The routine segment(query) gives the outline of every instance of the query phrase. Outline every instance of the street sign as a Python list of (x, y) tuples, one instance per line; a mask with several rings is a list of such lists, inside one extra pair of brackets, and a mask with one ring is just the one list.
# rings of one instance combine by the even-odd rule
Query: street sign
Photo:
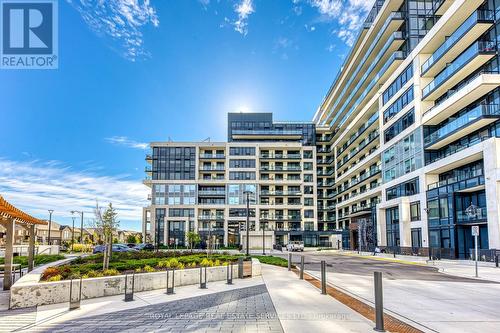
[(472, 226), (472, 236), (479, 236), (479, 226)]

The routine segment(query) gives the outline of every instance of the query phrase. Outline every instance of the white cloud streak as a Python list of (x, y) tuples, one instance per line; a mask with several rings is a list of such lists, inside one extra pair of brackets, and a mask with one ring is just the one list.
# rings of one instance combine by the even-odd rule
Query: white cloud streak
[(252, 0), (241, 0), (240, 2), (234, 5), (234, 10), (238, 17), (238, 18), (233, 24), (236, 31), (245, 36), (247, 35), (248, 31), (248, 18), (251, 14), (255, 12), (254, 6)]
[(141, 30), (144, 26), (151, 24), (157, 28), (159, 24), (159, 20), (154, 9), (148, 0), (65, 0), (69, 3), (80, 13), (83, 19), (92, 30), (101, 36), (106, 36), (112, 38), (112, 43), (111, 47), (121, 54), (126, 59), (133, 61), (150, 56), (144, 48), (143, 34)]
[(358, 32), (364, 22), (367, 15), (373, 6), (375, 0), (309, 0), (310, 5), (318, 10), (319, 14), (322, 15), (324, 19), (338, 22), (339, 28), (333, 32), (349, 46), (353, 46)]
[(106, 206), (110, 201), (117, 210), (119, 221), (134, 221), (138, 223), (137, 228), (139, 230), (142, 217), (142, 207), (148, 204), (147, 198), (148, 190), (146, 186), (142, 184), (140, 180), (130, 180), (127, 175), (109, 176), (98, 175), (90, 171), (77, 171), (59, 161), (46, 161), (34, 160), (26, 162), (18, 162), (0, 158), (0, 194), (7, 200), (17, 207), (24, 210), (28, 213), (43, 219), (47, 219), (47, 209), (54, 209), (54, 221), (62, 219), (67, 220), (71, 215), (70, 210), (77, 210), (84, 211), (85, 221), (94, 217), (93, 211), (97, 199), (101, 206)]
[(140, 149), (145, 150), (149, 148), (149, 145), (146, 143), (138, 142), (130, 139), (125, 136), (115, 136), (111, 137), (105, 138), (106, 141), (112, 144), (114, 144), (124, 146), (129, 148)]

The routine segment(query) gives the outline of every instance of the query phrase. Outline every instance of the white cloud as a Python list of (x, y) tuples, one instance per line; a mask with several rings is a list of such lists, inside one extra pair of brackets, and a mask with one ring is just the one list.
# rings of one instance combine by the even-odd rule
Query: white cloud
[(149, 0), (97, 0), (93, 1), (83, 0), (65, 0), (69, 3), (80, 13), (83, 19), (89, 26), (94, 31), (99, 35), (111, 37), (112, 41), (111, 47), (117, 50), (124, 58), (134, 61), (150, 55), (144, 48), (143, 34), (141, 30), (144, 26), (151, 24), (156, 27), (160, 24), (155, 10), (151, 5)]
[(119, 221), (134, 221), (138, 224), (142, 216), (142, 207), (148, 204), (147, 200), (148, 188), (138, 180), (130, 180), (127, 175), (107, 176), (99, 175), (92, 171), (77, 171), (61, 162), (33, 160), (26, 162), (18, 162), (0, 158), (0, 193), (5, 199), (26, 212), (40, 218), (47, 219), (47, 209), (54, 209), (54, 220), (68, 223), (71, 209), (84, 211), (84, 217), (86, 221), (93, 218), (93, 210), (97, 199), (102, 206), (111, 202), (117, 210)]
[(310, 0), (310, 5), (318, 10), (324, 19), (337, 22), (340, 27), (333, 32), (343, 41), (351, 47), (354, 43), (359, 30), (364, 22), (367, 15), (373, 6), (375, 0)]
[(112, 137), (105, 138), (106, 141), (110, 143), (125, 146), (131, 148), (147, 150), (149, 146), (147, 143), (138, 142), (130, 139), (125, 136), (114, 136)]
[(238, 19), (233, 23), (235, 30), (245, 36), (248, 32), (248, 18), (251, 14), (255, 12), (252, 0), (241, 0), (240, 2), (234, 5), (234, 12), (238, 15)]

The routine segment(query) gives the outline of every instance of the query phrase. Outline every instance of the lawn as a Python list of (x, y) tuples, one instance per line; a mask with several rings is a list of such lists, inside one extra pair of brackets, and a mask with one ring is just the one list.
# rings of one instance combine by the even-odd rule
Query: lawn
[(84, 278), (119, 275), (119, 274), (135, 272), (147, 272), (164, 271), (170, 268), (180, 269), (204, 266), (220, 266), (237, 261), (240, 255), (214, 254), (207, 258), (207, 253), (193, 253), (186, 251), (182, 252), (178, 251), (170, 251), (168, 252), (131, 252), (113, 253), (108, 270), (102, 271), (102, 263), (103, 259), (102, 254), (98, 254), (85, 257), (80, 257), (76, 259), (69, 264), (56, 267), (51, 267), (46, 270), (42, 276), (42, 280), (47, 281), (55, 281), (73, 278)]
[(283, 267), (287, 267), (288, 265), (288, 261), (285, 259), (280, 257), (270, 256), (257, 256), (253, 255), (252, 257), (258, 259), (261, 263), (273, 265)]
[[(57, 254), (59, 255), (35, 255), (35, 266), (43, 265), (46, 264), (60, 260), (66, 258), (62, 255)], [(14, 265), (15, 264), (21, 264), (22, 268), (28, 267), (28, 257), (26, 256), (17, 256), (13, 258)], [(4, 264), (4, 258), (0, 258), (0, 264)]]

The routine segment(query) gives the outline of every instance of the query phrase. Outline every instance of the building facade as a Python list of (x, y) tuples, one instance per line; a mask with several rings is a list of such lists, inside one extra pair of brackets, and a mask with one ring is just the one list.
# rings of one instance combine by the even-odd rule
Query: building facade
[(371, 248), (378, 246), (407, 253), (455, 258), (469, 258), (474, 245), (470, 227), (480, 226), (479, 246), (485, 254), (490, 249), (500, 249), (499, 185), (500, 175), (500, 79), (498, 49), (500, 26), (500, 0), (377, 0), (350, 53), (315, 115), (318, 176), (318, 225), (320, 229), (345, 229), (344, 246), (352, 248)]
[(271, 113), (237, 114), (229, 113), (228, 118), (228, 142), (151, 142), (152, 153), (145, 158), (150, 165), (146, 169), (147, 177), (144, 183), (151, 188), (151, 205), (143, 209), (143, 237), (159, 245), (178, 246), (187, 246), (187, 232), (192, 231), (200, 234), (203, 243), (218, 247), (243, 245), (246, 237), (247, 204), (249, 219), (249, 244), (251, 248), (270, 248), (275, 245), (285, 244), (292, 240), (302, 240), (309, 246), (330, 246), (342, 231), (318, 229), (315, 124), (309, 123), (273, 122)]

